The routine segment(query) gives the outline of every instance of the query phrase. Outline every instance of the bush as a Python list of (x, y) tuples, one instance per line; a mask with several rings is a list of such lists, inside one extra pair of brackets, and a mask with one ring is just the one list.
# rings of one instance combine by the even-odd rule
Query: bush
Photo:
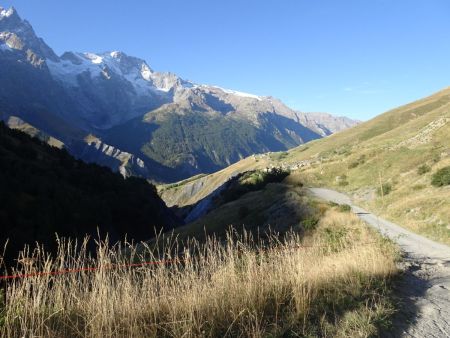
[(301, 223), (301, 224), (305, 231), (306, 230), (311, 230), (315, 229), (319, 221), (320, 220), (316, 217), (311, 217), (304, 219)]
[(286, 159), (284, 158), (288, 157), (288, 152), (282, 152), (280, 153), (279, 153), (278, 158), (279, 160)]
[(439, 154), (434, 154), (432, 159), (434, 163), (438, 163), (441, 159), (441, 155)]
[(382, 186), (377, 189), (377, 194), (380, 196), (388, 195), (392, 190), (393, 189), (391, 184), (389, 183), (383, 183)]
[(431, 184), (436, 187), (447, 186), (445, 185), (450, 185), (450, 166), (442, 168), (435, 173), (433, 174)]
[(349, 170), (350, 169), (356, 168), (359, 164), (359, 162), (357, 161), (353, 161), (355, 162), (351, 162), (348, 166)]
[(350, 212), (351, 210), (351, 206), (347, 204), (343, 204), (339, 205), (339, 211), (344, 212)]
[(349, 169), (352, 169), (358, 167), (359, 165), (364, 164), (366, 160), (366, 156), (363, 154), (358, 159), (353, 162), (351, 162), (348, 166)]
[(338, 185), (341, 186), (348, 186), (349, 184), (349, 182), (345, 180), (341, 181), (339, 181)]
[(422, 175), (431, 171), (431, 170), (430, 166), (429, 166), (425, 164), (420, 166), (419, 166), (417, 170), (418, 174), (421, 175)]
[(289, 175), (289, 171), (279, 168), (273, 168), (267, 172), (259, 170), (246, 172), (242, 174), (236, 179), (231, 182), (227, 189), (223, 190), (216, 200), (216, 207), (229, 202), (236, 200), (247, 193), (263, 189), (268, 183), (280, 183)]
[(309, 147), (307, 146), (301, 146), (299, 150), (299, 152), (303, 152), (309, 149)]

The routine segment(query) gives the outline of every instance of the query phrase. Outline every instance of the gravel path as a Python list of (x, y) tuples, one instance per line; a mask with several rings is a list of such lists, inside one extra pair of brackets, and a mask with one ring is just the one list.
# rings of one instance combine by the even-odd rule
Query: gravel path
[(332, 190), (321, 188), (311, 188), (310, 191), (319, 198), (341, 204), (347, 204), (351, 206), (353, 212), (366, 222), (377, 229), (384, 235), (394, 240), (404, 252), (404, 260), (401, 265), (405, 276), (397, 285), (396, 290), (401, 302), (401, 310), (394, 320), (395, 332), (386, 333), (387, 336), (400, 337), (450, 337), (450, 247), (433, 241), (411, 232), (393, 223), (380, 218), (353, 204), (348, 196)]

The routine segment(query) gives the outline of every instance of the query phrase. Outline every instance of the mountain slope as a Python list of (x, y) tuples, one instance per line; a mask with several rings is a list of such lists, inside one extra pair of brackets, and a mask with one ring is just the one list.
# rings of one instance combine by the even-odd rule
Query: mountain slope
[(121, 176), (113, 173), (107, 168), (75, 160), (67, 152), (48, 145), (19, 131), (9, 129), (0, 121), (0, 222), (2, 229), (0, 236), (0, 245), (3, 246), (8, 238), (7, 257), (17, 257), (17, 251), (23, 249), (24, 244), (34, 245), (36, 240), (50, 249), (55, 247), (55, 233), (61, 236), (81, 239), (88, 235), (96, 237), (97, 229), (103, 237), (107, 232), (112, 242), (124, 239), (125, 235), (130, 240), (146, 240), (155, 235), (154, 230), (169, 229), (181, 223), (167, 208), (158, 196), (154, 187), (144, 180), (136, 178), (125, 179)]
[(326, 113), (310, 113), (296, 112), (299, 119), (299, 122), (306, 126), (310, 129), (314, 131), (323, 136), (327, 136), (344, 130), (352, 127), (360, 123), (360, 121), (353, 120), (346, 117), (339, 117)]
[(207, 196), (236, 173), (263, 166), (281, 166), (294, 170), (298, 181), (313, 185), (332, 187), (352, 194), (357, 203), (412, 230), (437, 240), (450, 243), (450, 187), (435, 187), (430, 184), (432, 175), (442, 168), (450, 165), (450, 87), (431, 96), (392, 110), (358, 126), (322, 139), (313, 141), (282, 154), (271, 154), (248, 158), (215, 174), (171, 186), (160, 187), (161, 195), (169, 204), (182, 206), (193, 204)]
[[(358, 122), (330, 116), (296, 112), (275, 98), (258, 96), (184, 80), (174, 74), (154, 71), (144, 60), (117, 51), (98, 53), (67, 52), (58, 57), (42, 39), (37, 37), (32, 27), (26, 20), (22, 20), (14, 8), (0, 11), (0, 65), (4, 71), (0, 72), (0, 108), (4, 113), (3, 120), (17, 117), (41, 132), (61, 141), (72, 154), (83, 160), (107, 165), (125, 175), (138, 175), (160, 181), (173, 181), (203, 172), (215, 171), (254, 153), (285, 150), (306, 142), (345, 128)], [(87, 142), (94, 139), (99, 141)]]
[(412, 230), (436, 240), (450, 243), (450, 191), (448, 187), (435, 187), (430, 184), (432, 177), (439, 169), (450, 165), (450, 95), (450, 87), (431, 96), (388, 112), (366, 123), (323, 140), (312, 142), (308, 149), (302, 147), (292, 150), (286, 160), (292, 163), (298, 163), (304, 161), (312, 161), (310, 166), (306, 166), (304, 170), (311, 183), (334, 187), (352, 194), (358, 203)]

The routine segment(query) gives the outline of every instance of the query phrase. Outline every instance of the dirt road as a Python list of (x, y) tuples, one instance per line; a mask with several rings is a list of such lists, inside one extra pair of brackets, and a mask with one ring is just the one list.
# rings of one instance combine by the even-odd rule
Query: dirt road
[(394, 320), (395, 332), (385, 333), (390, 336), (415, 337), (450, 337), (450, 247), (433, 241), (411, 232), (393, 223), (380, 218), (361, 208), (352, 204), (351, 200), (348, 196), (332, 190), (321, 188), (310, 188), (312, 194), (322, 199), (341, 204), (347, 204), (351, 206), (353, 212), (366, 222), (378, 230), (384, 235), (394, 240), (404, 252), (404, 260), (400, 266), (406, 275), (398, 284), (396, 290), (401, 302), (401, 310)]

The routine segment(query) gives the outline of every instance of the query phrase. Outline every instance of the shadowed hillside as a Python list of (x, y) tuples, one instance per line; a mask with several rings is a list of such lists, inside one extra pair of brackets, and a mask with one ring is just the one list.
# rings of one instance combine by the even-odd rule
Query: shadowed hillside
[(154, 229), (168, 229), (178, 224), (177, 220), (157, 195), (155, 188), (144, 180), (136, 178), (123, 179), (119, 174), (114, 174), (107, 168), (73, 159), (67, 152), (48, 145), (19, 131), (13, 130), (0, 123), (0, 223), (2, 227), (0, 239), (2, 247), (8, 238), (7, 254), (15, 255), (26, 244), (33, 244), (37, 241), (49, 248), (55, 244), (55, 234), (75, 238), (82, 238), (86, 235), (97, 235), (97, 226), (101, 234), (109, 233), (111, 241), (122, 240), (126, 234), (128, 239), (143, 240), (151, 238), (154, 234)]

